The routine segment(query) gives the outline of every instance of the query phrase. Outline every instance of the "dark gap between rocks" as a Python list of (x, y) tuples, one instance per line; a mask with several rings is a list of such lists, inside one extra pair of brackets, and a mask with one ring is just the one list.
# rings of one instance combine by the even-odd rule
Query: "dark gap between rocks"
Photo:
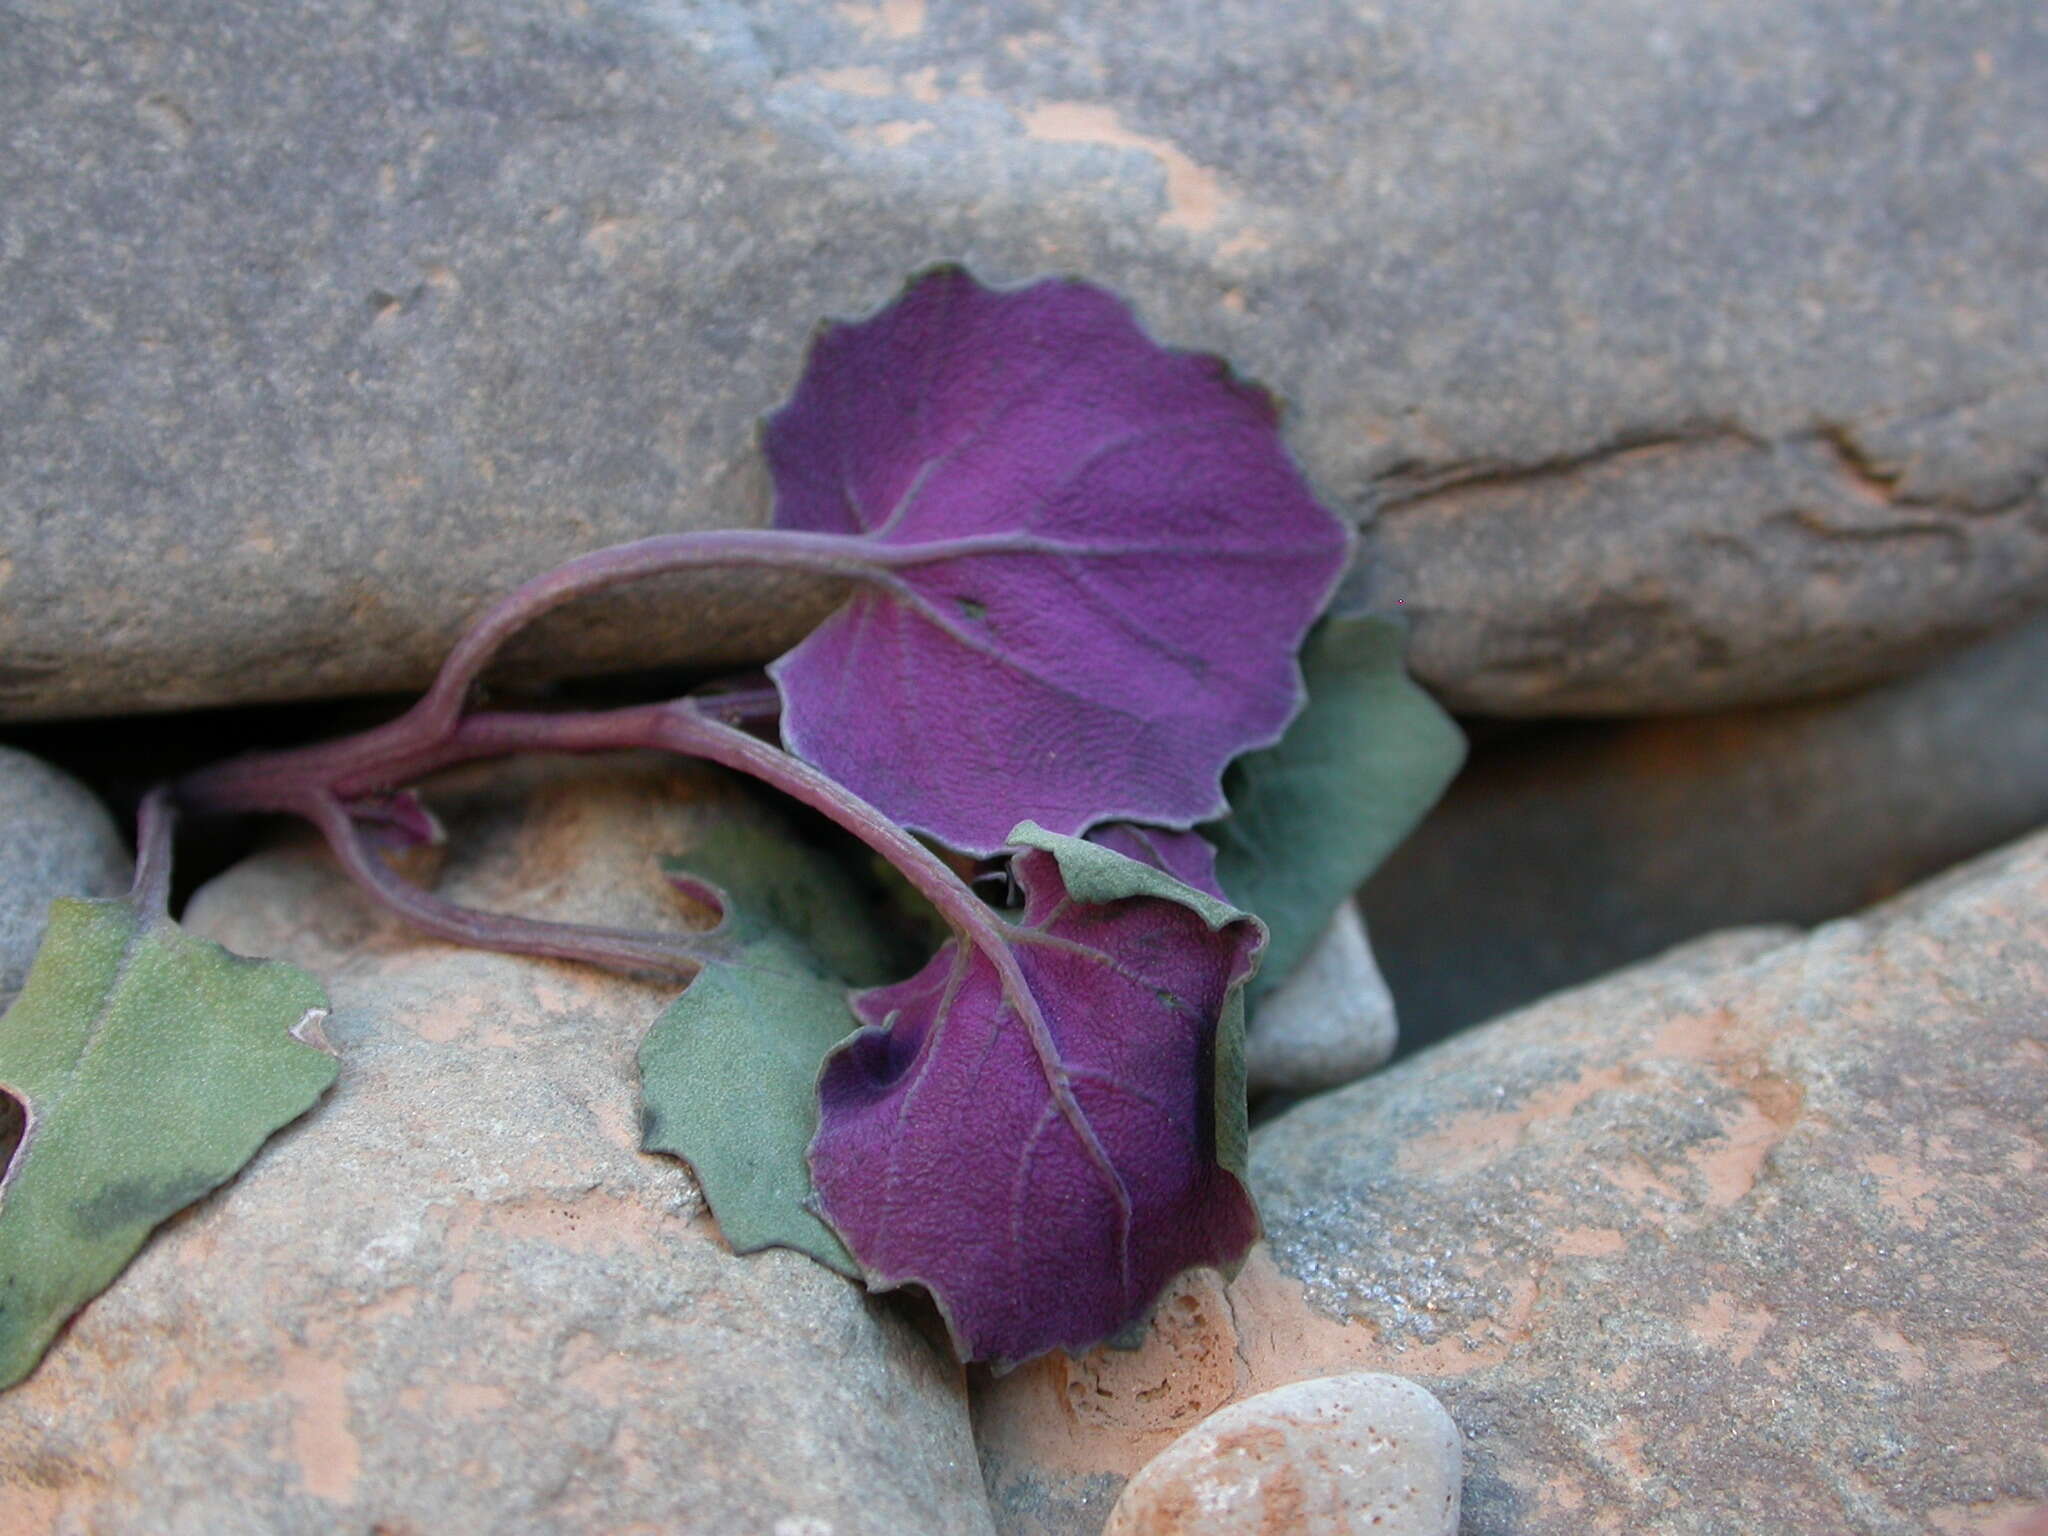
[(0, 1087), (0, 1184), (4, 1184), (10, 1172), (15, 1153), (19, 1148), (26, 1131), (27, 1115), (25, 1103)]

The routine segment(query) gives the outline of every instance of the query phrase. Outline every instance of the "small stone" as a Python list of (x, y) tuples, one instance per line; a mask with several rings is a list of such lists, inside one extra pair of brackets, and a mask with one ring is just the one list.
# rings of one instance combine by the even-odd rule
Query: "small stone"
[(1247, 1077), (1251, 1093), (1310, 1093), (1352, 1082), (1387, 1061), (1394, 1049), (1398, 1033), (1393, 1000), (1376, 965), (1363, 920), (1348, 900), (1332, 916), (1328, 925), (1294, 971), (1259, 1006), (1251, 1019), (1246, 1048)]
[(50, 901), (63, 896), (105, 897), (123, 893), (133, 874), (128, 852), (106, 808), (77, 781), (27, 753), (0, 746), (0, 1008), (4, 1008), (20, 990), (42, 934)]
[(1459, 1430), (1439, 1401), (1415, 1382), (1390, 1374), (1360, 1373), (1304, 1381), (1268, 1391), (1223, 1408), (1161, 1453), (1126, 1485), (1102, 1536), (1254, 1536), (1283, 1531), (1295, 1536), (1453, 1536), (1458, 1522), (1461, 1458)]

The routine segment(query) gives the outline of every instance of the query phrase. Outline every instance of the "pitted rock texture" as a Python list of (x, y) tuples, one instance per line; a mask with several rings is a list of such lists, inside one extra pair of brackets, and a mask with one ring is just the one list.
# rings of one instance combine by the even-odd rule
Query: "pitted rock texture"
[(1719, 928), (1764, 923), (1814, 924), (1857, 911), (2048, 822), (2048, 616), (1916, 675), (1851, 696), (1687, 720), (1558, 726), (1483, 748), (1440, 805), (1362, 892), (1409, 1042), (1424, 1042)]
[[(353, 0), (287, 11), (250, 0), (43, 0), (13, 8), (0, 66), (0, 285), (0, 714), (26, 718), (414, 686), (485, 598), (583, 548), (662, 530), (758, 521), (764, 514), (753, 423), (789, 392), (814, 322), (870, 311), (928, 260), (960, 257), (995, 282), (1074, 271), (1125, 291), (1164, 341), (1221, 351), (1292, 404), (1291, 440), (1332, 502), (1363, 524), (1379, 602), (1412, 618), (1417, 671), (1457, 707), (1511, 713), (1685, 710), (1866, 681), (2048, 602), (2048, 298), (2037, 257), (2048, 222), (2048, 19), (2004, 0), (1879, 7), (1848, 0), (1666, 6), (1635, 0), (1322, 5), (734, 0)], [(831, 594), (739, 574), (565, 612), (507, 665), (527, 675), (764, 655), (795, 637)]]
[(984, 1390), (977, 1403), (984, 1464), (1003, 1530), (1092, 1532), (1119, 1484), (1151, 1455), (1166, 1427), (1144, 1396), (1144, 1380), (1202, 1380), (1210, 1408), (1278, 1382), (1349, 1368), (1409, 1375), (1440, 1397), (1466, 1436), (1463, 1530), (1472, 1536), (1613, 1533), (2009, 1536), (2048, 1501), (2048, 1319), (2037, 1299), (2048, 1234), (2041, 1165), (2048, 1129), (2048, 840), (2043, 833), (1867, 913), (1811, 932), (1732, 930), (1470, 1031), (1353, 1086), (1306, 1102), (1254, 1134), (1251, 1169), (1270, 1238), (1229, 1287), (1192, 1288), (1134, 1357), (1053, 1361)]
[(133, 876), (129, 852), (105, 807), (90, 792), (67, 775), (27, 753), (0, 746), (0, 1009), (4, 1009), (20, 990), (39, 944), (51, 900), (65, 896), (105, 897), (125, 893)]
[[(989, 1529), (957, 1368), (900, 1315), (814, 1263), (783, 1251), (738, 1260), (721, 1243), (684, 1166), (639, 1152), (633, 1050), (673, 989), (423, 941), (366, 909), (321, 852), (306, 848), (259, 855), (204, 890), (187, 922), (238, 951), (297, 960), (326, 982), (343, 1075), (329, 1100), (267, 1147), (237, 1181), (161, 1231), (20, 1388), (0, 1396), (0, 1526), (14, 1534), (264, 1536), (337, 1532), (969, 1532)], [(678, 916), (654, 858), (686, 851), (701, 816), (738, 811), (707, 776), (634, 768), (470, 779), (496, 787), (440, 797), (456, 841), (440, 890), (461, 900), (575, 920), (673, 924)]]
[(1429, 1392), (1402, 1378), (1376, 1372), (1313, 1379), (1268, 1391), (1220, 1410), (1151, 1461), (1125, 1486), (1102, 1536), (1248, 1536), (1268, 1532), (1310, 1536), (1456, 1536), (1459, 1515), (1460, 1443), (1458, 1428)]

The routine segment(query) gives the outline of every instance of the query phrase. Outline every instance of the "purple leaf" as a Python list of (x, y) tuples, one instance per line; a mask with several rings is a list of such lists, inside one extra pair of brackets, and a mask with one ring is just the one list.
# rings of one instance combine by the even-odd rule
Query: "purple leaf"
[(1279, 439), (1273, 402), (1214, 358), (1159, 348), (1114, 295), (1080, 282), (1055, 279), (1000, 293), (949, 267), (925, 274), (878, 316), (822, 332), (792, 402), (768, 421), (764, 444), (775, 479), (777, 528), (858, 538), (868, 552), (854, 597), (770, 670), (784, 700), (787, 745), (905, 825), (973, 854), (992, 855), (1020, 817), (1072, 835), (1111, 818), (1182, 827), (1223, 813), (1220, 773), (1233, 756), (1276, 740), (1302, 699), (1295, 652), (1345, 563), (1347, 530), (1315, 500)]
[(1170, 1279), (1192, 1266), (1235, 1264), (1258, 1233), (1257, 1217), (1242, 1179), (1245, 1138), (1242, 989), (1265, 938), (1257, 921), (1117, 853), (1025, 824), (1012, 833), (1025, 910), (1004, 944), (950, 942), (912, 979), (855, 995), (861, 1028), (828, 1058), (819, 1083), (821, 1126), (808, 1154), (820, 1208), (878, 1290), (916, 1283), (929, 1291), (945, 1316), (960, 1358), (1012, 1363), (1054, 1348), (1082, 1351), (1141, 1319)]
[(1086, 839), (1172, 876), (1181, 882), (1218, 899), (1228, 900), (1216, 875), (1217, 849), (1200, 832), (1171, 830), (1127, 822), (1112, 822), (1090, 830)]

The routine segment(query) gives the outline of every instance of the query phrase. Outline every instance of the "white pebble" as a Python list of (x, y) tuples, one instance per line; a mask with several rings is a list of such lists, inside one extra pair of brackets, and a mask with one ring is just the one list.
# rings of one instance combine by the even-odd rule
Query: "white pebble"
[(1459, 1431), (1442, 1405), (1425, 1388), (1397, 1375), (1359, 1373), (1304, 1381), (1259, 1394), (1221, 1409), (1162, 1451), (1127, 1484), (1106, 1525), (1103, 1536), (1253, 1536), (1284, 1532), (1297, 1536), (1454, 1536), (1458, 1524), (1461, 1456)]

